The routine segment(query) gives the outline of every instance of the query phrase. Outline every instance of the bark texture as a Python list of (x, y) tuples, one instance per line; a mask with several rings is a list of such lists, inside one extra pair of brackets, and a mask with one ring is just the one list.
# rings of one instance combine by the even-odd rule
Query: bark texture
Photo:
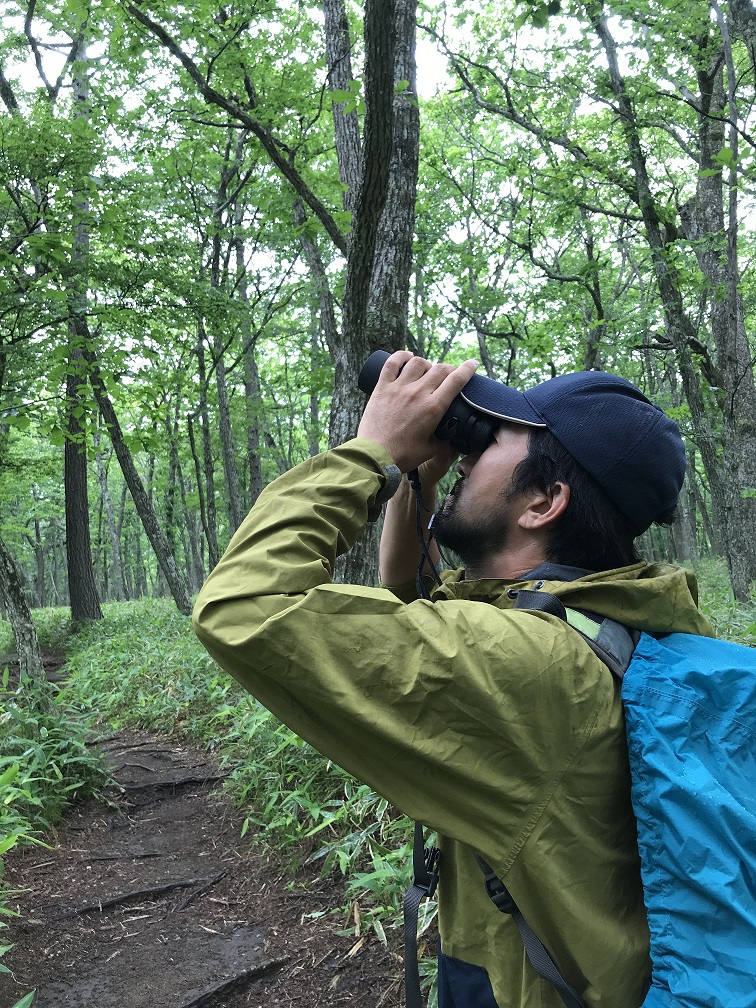
[[(346, 102), (336, 101), (332, 102), (336, 148), (340, 180), (344, 189), (342, 200), (343, 209), (350, 212), (354, 210), (362, 172), (362, 157), (359, 121), (356, 109), (346, 111)], [(349, 85), (354, 79), (351, 58), (351, 41), (348, 21), (343, 0), (323, 0), (328, 84), (331, 90), (349, 91)]]
[(21, 679), (28, 678), (38, 684), (47, 685), (38, 638), (32, 619), (31, 611), (23, 590), (20, 576), (14, 560), (3, 540), (0, 537), (0, 597), (7, 613), (12, 629), (19, 663)]
[(396, 39), (394, 60), (392, 118), (393, 124), (387, 195), (378, 230), (375, 256), (370, 285), (366, 332), (369, 353), (377, 349), (392, 351), (406, 347), (409, 341), (408, 322), (410, 281), (411, 276), (419, 154), (419, 115), (415, 51), (416, 43), (416, 0), (395, 0)]

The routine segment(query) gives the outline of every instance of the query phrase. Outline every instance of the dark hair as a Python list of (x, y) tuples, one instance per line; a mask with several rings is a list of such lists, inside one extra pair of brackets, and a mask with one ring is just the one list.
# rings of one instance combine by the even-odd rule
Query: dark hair
[[(570, 497), (567, 507), (554, 526), (547, 548), (548, 559), (553, 562), (595, 570), (610, 570), (639, 562), (640, 557), (634, 546), (634, 535), (627, 520), (597, 483), (566, 450), (550, 431), (538, 428), (530, 433), (528, 455), (516, 466), (509, 491), (514, 496), (533, 490), (545, 491), (557, 482), (563, 482), (570, 486)], [(669, 525), (675, 521), (675, 513), (672, 509), (656, 519), (657, 524)]]

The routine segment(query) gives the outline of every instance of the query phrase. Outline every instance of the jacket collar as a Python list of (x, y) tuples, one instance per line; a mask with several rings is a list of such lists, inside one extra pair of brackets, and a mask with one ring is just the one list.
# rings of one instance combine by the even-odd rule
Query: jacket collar
[(522, 580), (574, 581), (580, 578), (586, 577), (597, 572), (592, 570), (549, 562), (545, 562), (523, 576)]

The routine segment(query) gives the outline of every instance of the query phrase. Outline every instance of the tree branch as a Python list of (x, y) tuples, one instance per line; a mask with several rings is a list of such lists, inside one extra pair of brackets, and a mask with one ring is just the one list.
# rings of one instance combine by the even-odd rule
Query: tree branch
[(280, 145), (266, 128), (239, 105), (211, 87), (195, 63), (164, 28), (153, 21), (134, 4), (126, 4), (126, 10), (141, 24), (179, 61), (194, 83), (206, 103), (216, 105), (247, 128), (254, 134), (279, 172), (287, 179), (301, 198), (310, 208), (321, 223), (338, 250), (346, 257), (348, 250), (347, 239), (339, 229), (327, 208), (306, 184), (299, 173), (281, 152)]
[(24, 33), (33, 55), (39, 76), (47, 91), (49, 97), (53, 102), (57, 96), (55, 89), (49, 82), (46, 76), (43, 65), (41, 52), (37, 41), (33, 34), (33, 21), (36, 5), (36, 0), (29, 0), (27, 11), (24, 23)]
[[(422, 27), (435, 38), (442, 48), (465, 88), (470, 94), (478, 107), (508, 120), (534, 136), (544, 144), (562, 148), (574, 157), (576, 161), (591, 167), (620, 188), (635, 202), (636, 192), (632, 184), (593, 161), (582, 147), (568, 138), (550, 134), (541, 125), (526, 118), (516, 110), (507, 82), (501, 79), (489, 66), (475, 62), (449, 49), (444, 38), (427, 25)], [(502, 105), (488, 101), (483, 97), (467, 71), (467, 67), (478, 69), (489, 75), (502, 91), (506, 104)]]
[(11, 85), (0, 66), (0, 97), (8, 110), (11, 114), (15, 114), (19, 112), (20, 108)]

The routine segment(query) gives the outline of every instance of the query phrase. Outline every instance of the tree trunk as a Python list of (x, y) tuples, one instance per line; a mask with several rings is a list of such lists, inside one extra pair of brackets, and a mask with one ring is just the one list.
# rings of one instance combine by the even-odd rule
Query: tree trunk
[(365, 398), (356, 387), (357, 376), (368, 354), (367, 325), (370, 288), (380, 222), (387, 198), (392, 147), (395, 28), (395, 0), (366, 0), (364, 23), (365, 45), (365, 116), (362, 178), (354, 213), (342, 310), (342, 338), (334, 361), (335, 375), (330, 423), (329, 444), (340, 444), (355, 435)]
[(210, 567), (212, 570), (219, 560), (217, 537), (214, 524), (210, 523), (203, 485), (203, 478), (202, 463), (198, 451), (194, 434), (194, 420), (190, 415), (187, 419), (187, 426), (191, 452), (194, 464), (197, 483), (197, 489), (200, 511), (200, 520), (208, 546)]
[[(225, 358), (226, 345), (216, 328), (211, 346), (217, 394), (218, 428), (226, 491), (226, 502), (230, 538), (240, 525), (244, 515), (234, 448)], [(228, 229), (225, 215), (228, 203), (229, 186), (238, 174), (243, 157), (243, 142), (234, 143), (233, 130), (229, 130), (213, 213), (212, 249), (210, 271), (210, 279), (212, 290), (221, 291), (228, 276), (229, 269), (228, 256), (222, 256), (223, 232)], [(232, 234), (230, 238), (232, 246), (235, 238)]]
[(199, 402), (197, 412), (201, 421), (202, 445), (202, 457), (204, 477), (206, 517), (205, 528), (207, 538), (211, 570), (216, 566), (220, 558), (220, 554), (217, 536), (218, 527), (215, 494), (214, 459), (210, 435), (210, 424), (207, 400), (207, 387), (208, 383), (205, 360), (205, 351), (206, 335), (201, 326), (198, 331), (197, 348), (199, 387)]
[(756, 11), (751, 0), (729, 0), (729, 7), (733, 21), (734, 31), (744, 42), (749, 55), (751, 73), (756, 77)]
[(310, 458), (316, 456), (320, 451), (320, 428), (321, 424), (319, 394), (314, 382), (314, 374), (318, 366), (319, 349), (319, 327), (316, 315), (313, 313), (310, 328), (310, 368), (311, 380), (308, 431), (308, 450)]
[(39, 642), (29, 606), (24, 594), (18, 569), (4, 541), (0, 538), (0, 596), (12, 627), (19, 664), (21, 680), (29, 679), (39, 686), (46, 686), (46, 679)]
[(190, 510), (188, 503), (186, 482), (180, 462), (177, 457), (177, 465), (178, 477), (184, 520), (189, 547), (188, 552), (185, 548), (185, 554), (192, 557), (193, 575), (191, 579), (193, 591), (199, 591), (205, 579), (206, 574), (200, 548), (196, 513)]
[(68, 426), (64, 452), (64, 478), (67, 570), (69, 602), (73, 623), (103, 618), (96, 588), (93, 568), (89, 517), (88, 479), (84, 429), (80, 418), (84, 415), (84, 400), (79, 389), (86, 380), (83, 353), (75, 348), (70, 354), (69, 371), (66, 381), (66, 410)]
[[(75, 220), (71, 266), (67, 286), (68, 325), (70, 342), (69, 367), (66, 379), (66, 407), (67, 433), (65, 446), (64, 475), (69, 598), (73, 622), (101, 619), (102, 613), (96, 589), (92, 560), (89, 518), (85, 417), (87, 405), (81, 390), (86, 386), (85, 348), (88, 337), (88, 266), (90, 241), (88, 198), (80, 193), (75, 200)], [(83, 72), (73, 74), (73, 99), (76, 119), (88, 119), (90, 114), (87, 82)]]
[(366, 328), (368, 352), (378, 349), (393, 351), (405, 347), (408, 342), (409, 295), (412, 260), (419, 153), (419, 110), (416, 89), (416, 0), (396, 0), (396, 42), (394, 55), (392, 137), (387, 196), (381, 216), (376, 243), (376, 251), (371, 276)]
[(47, 597), (46, 574), (45, 553), (44, 544), (41, 532), (41, 524), (38, 518), (34, 518), (34, 536), (32, 543), (35, 555), (36, 567), (36, 589), (37, 599), (39, 607), (44, 608), (48, 605)]
[[(123, 562), (119, 537), (117, 532), (114, 509), (109, 489), (107, 472), (103, 460), (102, 453), (98, 450), (96, 454), (96, 462), (101, 494), (111, 546), (112, 560), (112, 579), (113, 593), (116, 601), (122, 601), (128, 598), (123, 571)], [(95, 435), (95, 446), (99, 448), (99, 435)]]
[(221, 445), (229, 527), (229, 538), (236, 531), (244, 517), (233, 438), (224, 355), (224, 349), (220, 340), (215, 340), (214, 352), (216, 388), (218, 403), (218, 433)]
[[(369, 348), (367, 332), (369, 300), (380, 224), (388, 192), (392, 147), (395, 40), (395, 0), (367, 0), (365, 7), (365, 117), (362, 177), (354, 214), (342, 311), (342, 335), (334, 361), (335, 378), (329, 429), (329, 444), (340, 444), (355, 435), (364, 404), (364, 398), (357, 388), (357, 378)], [(334, 577), (339, 582), (370, 585), (377, 581), (378, 530), (376, 523), (368, 526), (354, 547), (338, 561)]]
[(58, 606), (63, 605), (64, 594), (61, 584), (60, 539), (60, 530), (57, 522), (54, 518), (50, 523), (48, 534), (48, 541), (52, 537), (52, 568), (51, 575), (54, 604)]
[(130, 492), (143, 527), (179, 612), (190, 616), (191, 606), (186, 580), (169, 548), (167, 541), (135, 465), (130, 451), (124, 440), (120, 424), (108, 394), (93, 352), (89, 350), (87, 354), (90, 380), (100, 413), (108, 431), (126, 483)]
[(260, 380), (256, 357), (256, 338), (253, 334), (250, 322), (248, 292), (246, 277), (245, 247), (240, 232), (242, 224), (242, 205), (238, 201), (234, 210), (234, 220), (235, 232), (233, 240), (236, 272), (236, 289), (240, 300), (245, 309), (241, 327), (244, 376), (245, 414), (247, 433), (246, 444), (247, 466), (249, 483), (248, 508), (253, 505), (263, 490), (262, 464), (260, 451), (261, 445), (260, 429), (261, 425), (262, 401)]
[[(728, 565), (734, 594), (741, 601), (748, 602), (750, 584), (756, 577), (756, 499), (744, 497), (742, 492), (756, 486), (756, 388), (739, 284), (736, 162), (738, 153), (737, 114), (734, 74), (726, 22), (718, 11), (722, 44), (712, 48), (707, 69), (699, 69), (700, 102), (699, 137), (701, 160), (696, 197), (683, 208), (682, 221), (708, 287), (709, 317), (716, 355), (716, 379), (722, 426), (722, 464), (727, 475), (719, 491), (726, 535)], [(720, 163), (724, 143), (734, 159), (730, 169)], [(726, 115), (730, 118), (729, 136), (725, 134)], [(723, 70), (726, 65), (728, 86), (726, 91)], [(724, 182), (728, 190), (725, 206)]]
[(255, 355), (255, 342), (250, 342), (244, 352), (244, 373), (245, 407), (247, 426), (247, 463), (249, 478), (249, 507), (253, 506), (263, 489), (263, 481), (261, 451), (261, 427), (262, 397), (259, 372)]
[[(334, 101), (332, 104), (337, 157), (340, 181), (344, 187), (342, 202), (344, 211), (352, 212), (355, 206), (361, 175), (361, 143), (357, 111), (344, 112), (345, 102)], [(343, 0), (323, 0), (323, 6), (328, 74), (327, 81), (330, 89), (348, 92), (350, 83), (354, 80), (351, 59), (351, 41), (348, 21)]]
[(334, 300), (329, 286), (327, 270), (317, 245), (303, 227), (306, 219), (303, 205), (298, 199), (293, 206), (293, 221), (299, 229), (299, 240), (305, 260), (308, 266), (313, 286), (318, 301), (320, 327), (327, 346), (333, 360), (338, 355), (341, 341), (336, 315)]
[[(721, 352), (738, 362), (729, 372), (726, 359), (718, 370), (725, 395), (723, 457), (719, 456), (717, 438), (707, 412), (698, 369), (695, 365), (691, 347), (702, 348), (695, 329), (685, 310), (678, 274), (666, 249), (661, 220), (649, 182), (648, 172), (635, 116), (619, 67), (616, 45), (603, 15), (594, 15), (593, 25), (603, 45), (609, 65), (611, 85), (617, 102), (632, 164), (646, 238), (650, 247), (655, 276), (663, 307), (667, 336), (676, 356), (684, 393), (690, 409), (696, 440), (710, 485), (714, 525), (723, 532), (733, 590), (738, 599), (748, 599), (748, 581), (756, 575), (756, 536), (753, 532), (756, 501), (744, 501), (740, 493), (749, 488), (750, 474), (756, 474), (756, 399), (748, 390), (753, 387), (752, 363), (748, 357), (747, 367), (736, 347), (738, 340), (733, 318), (737, 313), (729, 296), (727, 334)], [(703, 210), (712, 211), (712, 198), (701, 201), (700, 196), (687, 213), (688, 228), (695, 221), (702, 227), (701, 237), (715, 246), (724, 225), (723, 214), (711, 222), (702, 220)], [(721, 123), (701, 123), (701, 130), (721, 129)], [(750, 403), (750, 415), (743, 416), (740, 401)], [(715, 176), (702, 179), (699, 173), (699, 187)], [(740, 385), (746, 385), (745, 397), (738, 392)], [(702, 155), (707, 158), (711, 155), (702, 149)], [(706, 171), (707, 160), (700, 167)], [(703, 71), (699, 79), (704, 84)]]

